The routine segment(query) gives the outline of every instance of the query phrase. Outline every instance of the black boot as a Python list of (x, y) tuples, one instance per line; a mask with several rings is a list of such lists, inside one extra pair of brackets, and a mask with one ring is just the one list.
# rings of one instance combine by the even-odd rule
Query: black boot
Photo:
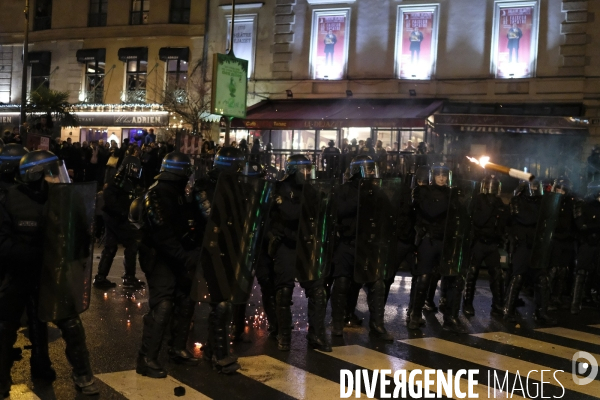
[(143, 329), (142, 344), (138, 357), (136, 371), (139, 374), (153, 378), (165, 378), (167, 373), (159, 362), (158, 358), (162, 344), (164, 334), (167, 328), (172, 312), (173, 304), (169, 301), (162, 301), (146, 314), (143, 318), (144, 325)]
[(135, 289), (142, 289), (145, 287), (146, 283), (138, 279), (137, 279), (135, 275), (125, 275), (122, 277), (123, 281), (123, 286), (124, 288)]
[(574, 282), (573, 287), (573, 293), (571, 306), (570, 310), (571, 314), (579, 314), (581, 307), (584, 294), (586, 280), (588, 275), (587, 270), (579, 269), (576, 273)]
[(233, 341), (240, 342), (244, 340), (243, 336), (245, 331), (246, 321), (246, 303), (242, 304), (237, 304), (233, 305)]
[(87, 395), (95, 395), (100, 392), (96, 386), (89, 359), (89, 354), (87, 348), (84, 327), (78, 315), (77, 317), (59, 321), (56, 324), (61, 331), (66, 345), (65, 353), (68, 360), (71, 365), (73, 371), (72, 378), (78, 390)]
[(212, 321), (210, 321), (209, 328), (213, 330), (214, 340), (214, 344), (212, 350), (212, 362), (213, 368), (220, 373), (229, 374), (235, 372), (241, 367), (237, 362), (237, 357), (230, 355), (229, 342), (230, 341), (228, 328), (232, 318), (232, 304), (229, 302), (222, 302), (211, 306), (215, 309), (214, 310)]
[(446, 277), (442, 278), (442, 282), (445, 280), (449, 281), (448, 285), (447, 298), (448, 303), (444, 315), (444, 321), (442, 327), (444, 330), (453, 332), (459, 334), (466, 333), (466, 330), (461, 323), (459, 317), (461, 299), (464, 287), (464, 277), (461, 275), (453, 277)]
[(38, 317), (38, 312), (37, 301), (32, 296), (28, 301), (27, 308), (29, 339), (32, 345), (30, 362), (31, 378), (49, 381), (54, 381), (56, 378), (56, 373), (51, 365), (48, 349), (48, 330), (47, 323), (40, 321)]
[(355, 310), (357, 305), (360, 291), (363, 285), (355, 282), (352, 282), (348, 293), (346, 306), (346, 310), (345, 323), (346, 327), (358, 327), (362, 326), (363, 320), (357, 316), (356, 317)]
[(567, 282), (568, 274), (568, 267), (559, 267), (557, 270), (553, 286), (551, 283), (551, 301), (549, 305), (549, 310), (555, 310), (568, 308), (562, 300), (562, 296)]
[(543, 324), (552, 326), (557, 324), (557, 320), (549, 315), (548, 314), (548, 306), (550, 298), (550, 291), (549, 287), (548, 278), (545, 274), (540, 274), (534, 287), (534, 295), (536, 306), (535, 314), (535, 319)]
[(325, 321), (327, 302), (325, 290), (323, 286), (317, 286), (306, 290), (306, 295), (308, 302), (307, 312), (309, 327), (308, 333), (306, 336), (309, 345), (314, 349), (326, 352), (332, 352), (331, 346), (327, 341), (325, 325)]
[(506, 290), (503, 311), (504, 316), (504, 320), (511, 322), (516, 322), (515, 311), (516, 304), (523, 282), (523, 275), (513, 275), (510, 279)]
[(278, 349), (281, 351), (289, 351), (291, 344), (292, 318), (290, 305), (292, 300), (293, 288), (285, 287), (278, 290), (276, 294), (276, 303), (278, 326)]
[(478, 278), (479, 270), (479, 266), (472, 265), (468, 268), (465, 280), (465, 288), (464, 293), (462, 299), (463, 303), (462, 305), (463, 313), (468, 316), (474, 316), (475, 314), (473, 303), (476, 287), (476, 282)]
[(439, 312), (443, 314), (446, 314), (448, 310), (447, 309), (447, 294), (449, 290), (447, 283), (447, 280), (442, 279), (440, 283), (440, 298), (438, 308)]
[(438, 311), (438, 307), (435, 304), (434, 300), (438, 282), (442, 276), (439, 274), (434, 274), (433, 276), (427, 292), (427, 296), (423, 308), (424, 311), (436, 313)]
[(372, 283), (368, 284), (367, 300), (369, 308), (370, 316), (369, 326), (370, 328), (370, 334), (387, 342), (393, 342), (394, 339), (392, 335), (387, 332), (384, 325), (385, 301), (385, 284), (381, 279)]
[(171, 334), (170, 347), (168, 352), (170, 360), (178, 364), (191, 365), (197, 365), (198, 361), (187, 349), (187, 343), (194, 313), (195, 306), (195, 302), (190, 299), (185, 299), (179, 306), (175, 307), (173, 313), (171, 321)]
[(492, 295), (492, 301), (491, 314), (492, 316), (501, 317), (503, 316), (504, 288), (504, 279), (502, 275), (502, 268), (488, 268), (488, 272), (490, 277), (490, 288)]
[(409, 302), (407, 310), (406, 321), (407, 325), (409, 323), (411, 314), (413, 309), (414, 299), (416, 290), (417, 282), (417, 276), (412, 275), (411, 280), (411, 285), (409, 297)]
[(413, 303), (413, 308), (410, 316), (410, 320), (408, 324), (408, 329), (415, 330), (419, 328), (426, 323), (422, 317), (423, 304), (424, 305), (428, 291), (432, 278), (432, 274), (425, 274), (417, 277), (416, 285)]
[(11, 371), (13, 363), (12, 350), (12, 345), (16, 342), (19, 325), (5, 321), (0, 321), (0, 398), (8, 397), (12, 382), (11, 375)]
[(106, 276), (96, 275), (93, 282), (93, 286), (96, 288), (101, 289), (108, 289), (116, 287), (116, 283), (113, 282), (107, 279)]
[(331, 302), (332, 332), (332, 336), (342, 336), (345, 322), (347, 298), (352, 281), (350, 277), (339, 277), (335, 279), (331, 294)]
[(266, 315), (268, 323), (268, 327), (269, 337), (276, 339), (278, 330), (278, 326), (275, 295), (270, 291), (263, 290), (262, 295), (262, 299), (264, 311)]

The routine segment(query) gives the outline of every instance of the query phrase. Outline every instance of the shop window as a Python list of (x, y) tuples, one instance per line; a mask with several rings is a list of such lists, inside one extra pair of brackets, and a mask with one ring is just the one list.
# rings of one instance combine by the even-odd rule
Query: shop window
[(170, 90), (185, 90), (187, 83), (188, 66), (188, 62), (184, 60), (178, 59), (172, 59), (167, 61), (167, 88)]
[(32, 63), (31, 66), (31, 80), (30, 87), (31, 91), (35, 91), (41, 87), (44, 86), (49, 89), (50, 81), (50, 63)]
[(132, 0), (131, 21), (131, 25), (137, 25), (148, 24), (148, 19), (150, 4), (150, 0)]
[(88, 16), (88, 27), (95, 27), (106, 26), (107, 22), (107, 6), (108, 0), (90, 0), (90, 8)]
[(177, 24), (189, 24), (190, 16), (190, 8), (191, 0), (171, 0), (170, 15), (170, 23)]
[(324, 150), (322, 149), (330, 146), (328, 144), (330, 140), (333, 140), (336, 144), (335, 146), (340, 147), (338, 146), (337, 145), (337, 141), (338, 131), (336, 130), (320, 130), (319, 133), (319, 145), (318, 150)]
[(36, 4), (34, 14), (34, 31), (44, 30), (51, 29), (52, 7), (52, 0), (36, 0)]
[(86, 85), (86, 93), (85, 102), (99, 104), (103, 103), (104, 95), (105, 62), (96, 61), (90, 61), (86, 63), (85, 79)]
[(126, 97), (126, 101), (132, 103), (145, 103), (146, 97), (147, 60), (136, 59), (127, 61), (126, 80), (126, 88), (127, 92)]

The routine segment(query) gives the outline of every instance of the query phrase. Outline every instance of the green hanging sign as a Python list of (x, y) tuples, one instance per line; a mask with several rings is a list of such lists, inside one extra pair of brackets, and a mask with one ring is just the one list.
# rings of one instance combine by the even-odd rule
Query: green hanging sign
[(247, 60), (237, 58), (232, 55), (222, 54), (214, 54), (213, 65), (213, 79), (211, 97), (211, 113), (229, 117), (246, 118), (247, 87), (248, 65)]

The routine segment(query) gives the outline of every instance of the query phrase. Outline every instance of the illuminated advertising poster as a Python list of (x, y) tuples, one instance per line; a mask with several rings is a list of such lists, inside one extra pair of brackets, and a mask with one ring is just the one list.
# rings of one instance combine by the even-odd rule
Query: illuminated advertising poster
[(434, 68), (435, 58), (437, 32), (436, 25), (436, 14), (434, 9), (426, 10), (421, 10), (406, 8), (401, 8), (399, 12), (398, 21), (398, 36), (397, 41), (398, 45), (397, 54), (397, 76), (402, 79), (431, 79)]
[(211, 96), (211, 113), (231, 117), (246, 118), (247, 84), (247, 79), (248, 61), (225, 54), (214, 54), (213, 65), (213, 78)]
[(333, 80), (345, 78), (348, 43), (349, 15), (349, 10), (345, 9), (341, 10), (315, 10), (313, 14), (313, 29), (311, 47), (311, 63), (313, 79), (326, 79)]
[(535, 66), (537, 43), (537, 8), (535, 4), (510, 3), (499, 4), (496, 10), (495, 27), (494, 37), (495, 41), (494, 45), (495, 49), (492, 66), (497, 78), (526, 78), (535, 76)]
[[(255, 43), (255, 38), (256, 34), (255, 29), (255, 16), (237, 16), (236, 14), (234, 29), (234, 39), (233, 48), (235, 56), (242, 59), (248, 60), (248, 78), (250, 78), (252, 74), (254, 65)], [(230, 43), (231, 18), (228, 16), (227, 43)]]

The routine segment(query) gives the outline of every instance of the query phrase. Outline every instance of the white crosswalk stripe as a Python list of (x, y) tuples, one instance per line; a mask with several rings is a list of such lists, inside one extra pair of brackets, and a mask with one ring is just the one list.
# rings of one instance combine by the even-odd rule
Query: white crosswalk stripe
[(126, 371), (102, 374), (96, 375), (96, 378), (100, 380), (130, 400), (173, 399), (179, 399), (182, 397), (176, 397), (174, 393), (174, 388), (180, 386), (185, 388), (185, 399), (202, 400), (211, 400), (207, 396), (169, 376), (164, 379), (154, 379), (138, 375), (135, 370)]
[(12, 385), (11, 387), (9, 400), (40, 400), (40, 398), (31, 391), (26, 385), (22, 384), (18, 384), (16, 385)]
[(600, 324), (596, 324), (598, 325), (590, 325), (590, 327), (595, 328), (596, 328), (600, 329)]
[(536, 329), (536, 331), (563, 337), (564, 338), (571, 339), (583, 342), (592, 343), (590, 344), (600, 345), (600, 335), (593, 334), (560, 327), (554, 327), (550, 328), (546, 328)]
[[(539, 382), (544, 381), (551, 385), (559, 386), (559, 383), (553, 379), (548, 379), (553, 373), (563, 387), (568, 390), (596, 397), (600, 391), (600, 381), (594, 381), (587, 385), (578, 385), (574, 383), (571, 373), (556, 371), (552, 368), (544, 367), (535, 363), (522, 360), (469, 346), (436, 338), (424, 338), (422, 339), (411, 339), (400, 341), (409, 345), (469, 362), (486, 367), (509, 372), (513, 374), (527, 375), (530, 372), (529, 378)], [(551, 373), (546, 373), (545, 379), (541, 379), (541, 369), (551, 370)]]

